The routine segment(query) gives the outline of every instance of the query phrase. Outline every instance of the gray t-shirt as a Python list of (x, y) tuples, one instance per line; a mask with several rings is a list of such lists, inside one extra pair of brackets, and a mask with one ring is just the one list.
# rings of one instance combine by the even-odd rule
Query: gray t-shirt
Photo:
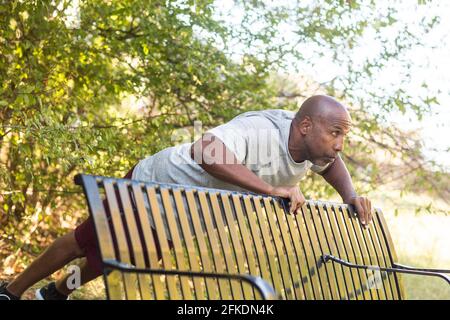
[[(224, 124), (207, 131), (221, 140), (229, 150), (233, 152), (239, 162), (244, 165), (263, 180), (273, 186), (294, 186), (303, 178), (309, 169), (319, 172), (326, 168), (313, 165), (309, 160), (298, 163), (293, 160), (288, 150), (288, 141), (291, 122), (295, 115), (292, 111), (273, 109), (275, 110), (252, 111), (241, 114)], [(134, 170), (132, 176), (135, 180), (188, 185), (240, 191), (246, 190), (218, 179), (208, 173), (195, 161), (191, 158), (190, 151), (192, 143), (187, 143), (167, 148), (140, 161)]]

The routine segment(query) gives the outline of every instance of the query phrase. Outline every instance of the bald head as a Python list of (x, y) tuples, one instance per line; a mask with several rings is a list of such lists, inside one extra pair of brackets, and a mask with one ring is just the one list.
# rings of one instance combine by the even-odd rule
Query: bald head
[(350, 116), (348, 112), (345, 107), (332, 97), (324, 95), (316, 95), (311, 97), (304, 101), (296, 115), (294, 119), (298, 122), (300, 122), (307, 117), (312, 118), (320, 118), (326, 120), (331, 121), (337, 118), (348, 121), (350, 125), (351, 120)]
[(317, 165), (322, 166), (329, 164), (335, 160), (343, 149), (344, 145), (344, 139), (350, 130), (351, 124), (351, 119), (349, 114), (345, 107), (333, 98), (325, 95), (317, 95), (309, 98), (303, 103), (292, 122), (290, 133), (289, 151), (293, 153), (296, 158), (302, 160), (306, 159)]

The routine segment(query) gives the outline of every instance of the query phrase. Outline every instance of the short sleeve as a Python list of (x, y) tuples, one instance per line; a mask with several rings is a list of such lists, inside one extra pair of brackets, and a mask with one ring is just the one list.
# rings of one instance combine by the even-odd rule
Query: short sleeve
[(230, 121), (224, 124), (211, 129), (205, 132), (212, 134), (221, 140), (226, 147), (234, 154), (240, 163), (243, 163), (247, 155), (248, 145), (248, 141), (247, 130), (245, 130), (245, 126), (247, 121), (249, 121), (245, 119), (235, 118)]
[(224, 124), (209, 130), (205, 133), (210, 133), (220, 139), (229, 150), (233, 152), (240, 163), (246, 163), (253, 160), (254, 155), (263, 150), (259, 150), (259, 146), (263, 143), (271, 143), (266, 139), (265, 141), (263, 137), (268, 136), (268, 130), (273, 126), (269, 120), (263, 116), (253, 112), (251, 113), (245, 113), (236, 117)]

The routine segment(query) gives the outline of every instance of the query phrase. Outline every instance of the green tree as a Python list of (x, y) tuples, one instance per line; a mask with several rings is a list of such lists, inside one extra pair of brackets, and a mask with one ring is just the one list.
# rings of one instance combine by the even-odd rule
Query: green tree
[[(376, 33), (395, 24), (395, 12), (388, 11), (379, 16), (361, 15), (375, 6), (374, 2), (363, 5), (356, 1), (327, 1), (319, 4), (270, 5), (260, 1), (236, 1), (235, 6), (242, 14), (238, 21), (227, 21), (221, 15), (220, 2), (204, 0), (192, 1), (99, 0), (80, 1), (80, 26), (72, 27), (67, 18), (71, 1), (40, 0), (12, 1), (0, 0), (0, 196), (0, 259), (7, 256), (12, 259), (37, 253), (50, 239), (77, 223), (85, 212), (80, 190), (73, 185), (73, 175), (82, 172), (120, 177), (141, 158), (173, 144), (171, 137), (174, 130), (184, 128), (191, 130), (196, 119), (202, 121), (204, 127), (217, 125), (246, 110), (282, 107), (294, 110), (299, 106), (283, 95), (284, 88), (268, 80), (270, 76), (285, 66), (288, 59), (307, 60), (300, 46), (308, 44), (319, 49), (311, 54), (321, 55), (320, 47), (335, 53), (333, 58), (349, 65), (348, 74), (323, 85), (324, 91), (351, 102), (355, 109), (354, 117), (358, 126), (357, 136), (346, 156), (351, 171), (358, 177), (364, 177), (370, 185), (377, 182), (377, 164), (369, 159), (375, 147), (368, 147), (367, 142), (378, 137), (383, 119), (365, 111), (366, 102), (358, 97), (358, 85), (362, 77), (369, 79), (374, 69), (383, 68), (389, 59), (399, 59), (401, 52), (416, 44), (418, 36), (404, 31), (393, 43), (385, 43), (379, 55), (361, 66), (353, 66), (344, 53), (353, 47), (366, 28), (374, 28)], [(399, 91), (393, 96), (373, 95), (373, 101), (388, 111), (394, 109), (413, 109), (419, 114), (433, 103), (433, 99), (412, 104), (408, 93)], [(422, 159), (420, 147), (403, 148), (410, 142), (405, 139), (393, 152), (408, 161), (412, 156)], [(288, 23), (294, 26), (295, 41), (277, 36)], [(307, 186), (319, 197), (331, 191), (316, 183)], [(139, 110), (125, 103), (130, 96), (138, 98), (142, 104)], [(423, 20), (423, 33), (436, 22)], [(386, 131), (396, 143), (400, 132)], [(374, 141), (378, 148), (384, 141)], [(299, 97), (303, 93), (291, 92)]]

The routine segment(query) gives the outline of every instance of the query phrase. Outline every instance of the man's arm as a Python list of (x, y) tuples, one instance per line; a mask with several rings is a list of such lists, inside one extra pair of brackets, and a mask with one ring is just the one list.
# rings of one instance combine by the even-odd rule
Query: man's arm
[(220, 139), (211, 134), (206, 134), (191, 146), (191, 158), (195, 160), (205, 171), (214, 177), (226, 182), (246, 189), (252, 192), (282, 197), (290, 199), (291, 206), (290, 211), (294, 214), (297, 209), (303, 205), (305, 198), (298, 187), (274, 187), (260, 178), (245, 166), (239, 162), (233, 152), (226, 147)]
[(366, 227), (372, 220), (371, 203), (367, 198), (358, 196), (354, 189), (350, 175), (342, 159), (338, 156), (334, 162), (323, 172), (319, 173), (340, 195), (344, 203), (354, 205), (358, 214), (361, 223)]

